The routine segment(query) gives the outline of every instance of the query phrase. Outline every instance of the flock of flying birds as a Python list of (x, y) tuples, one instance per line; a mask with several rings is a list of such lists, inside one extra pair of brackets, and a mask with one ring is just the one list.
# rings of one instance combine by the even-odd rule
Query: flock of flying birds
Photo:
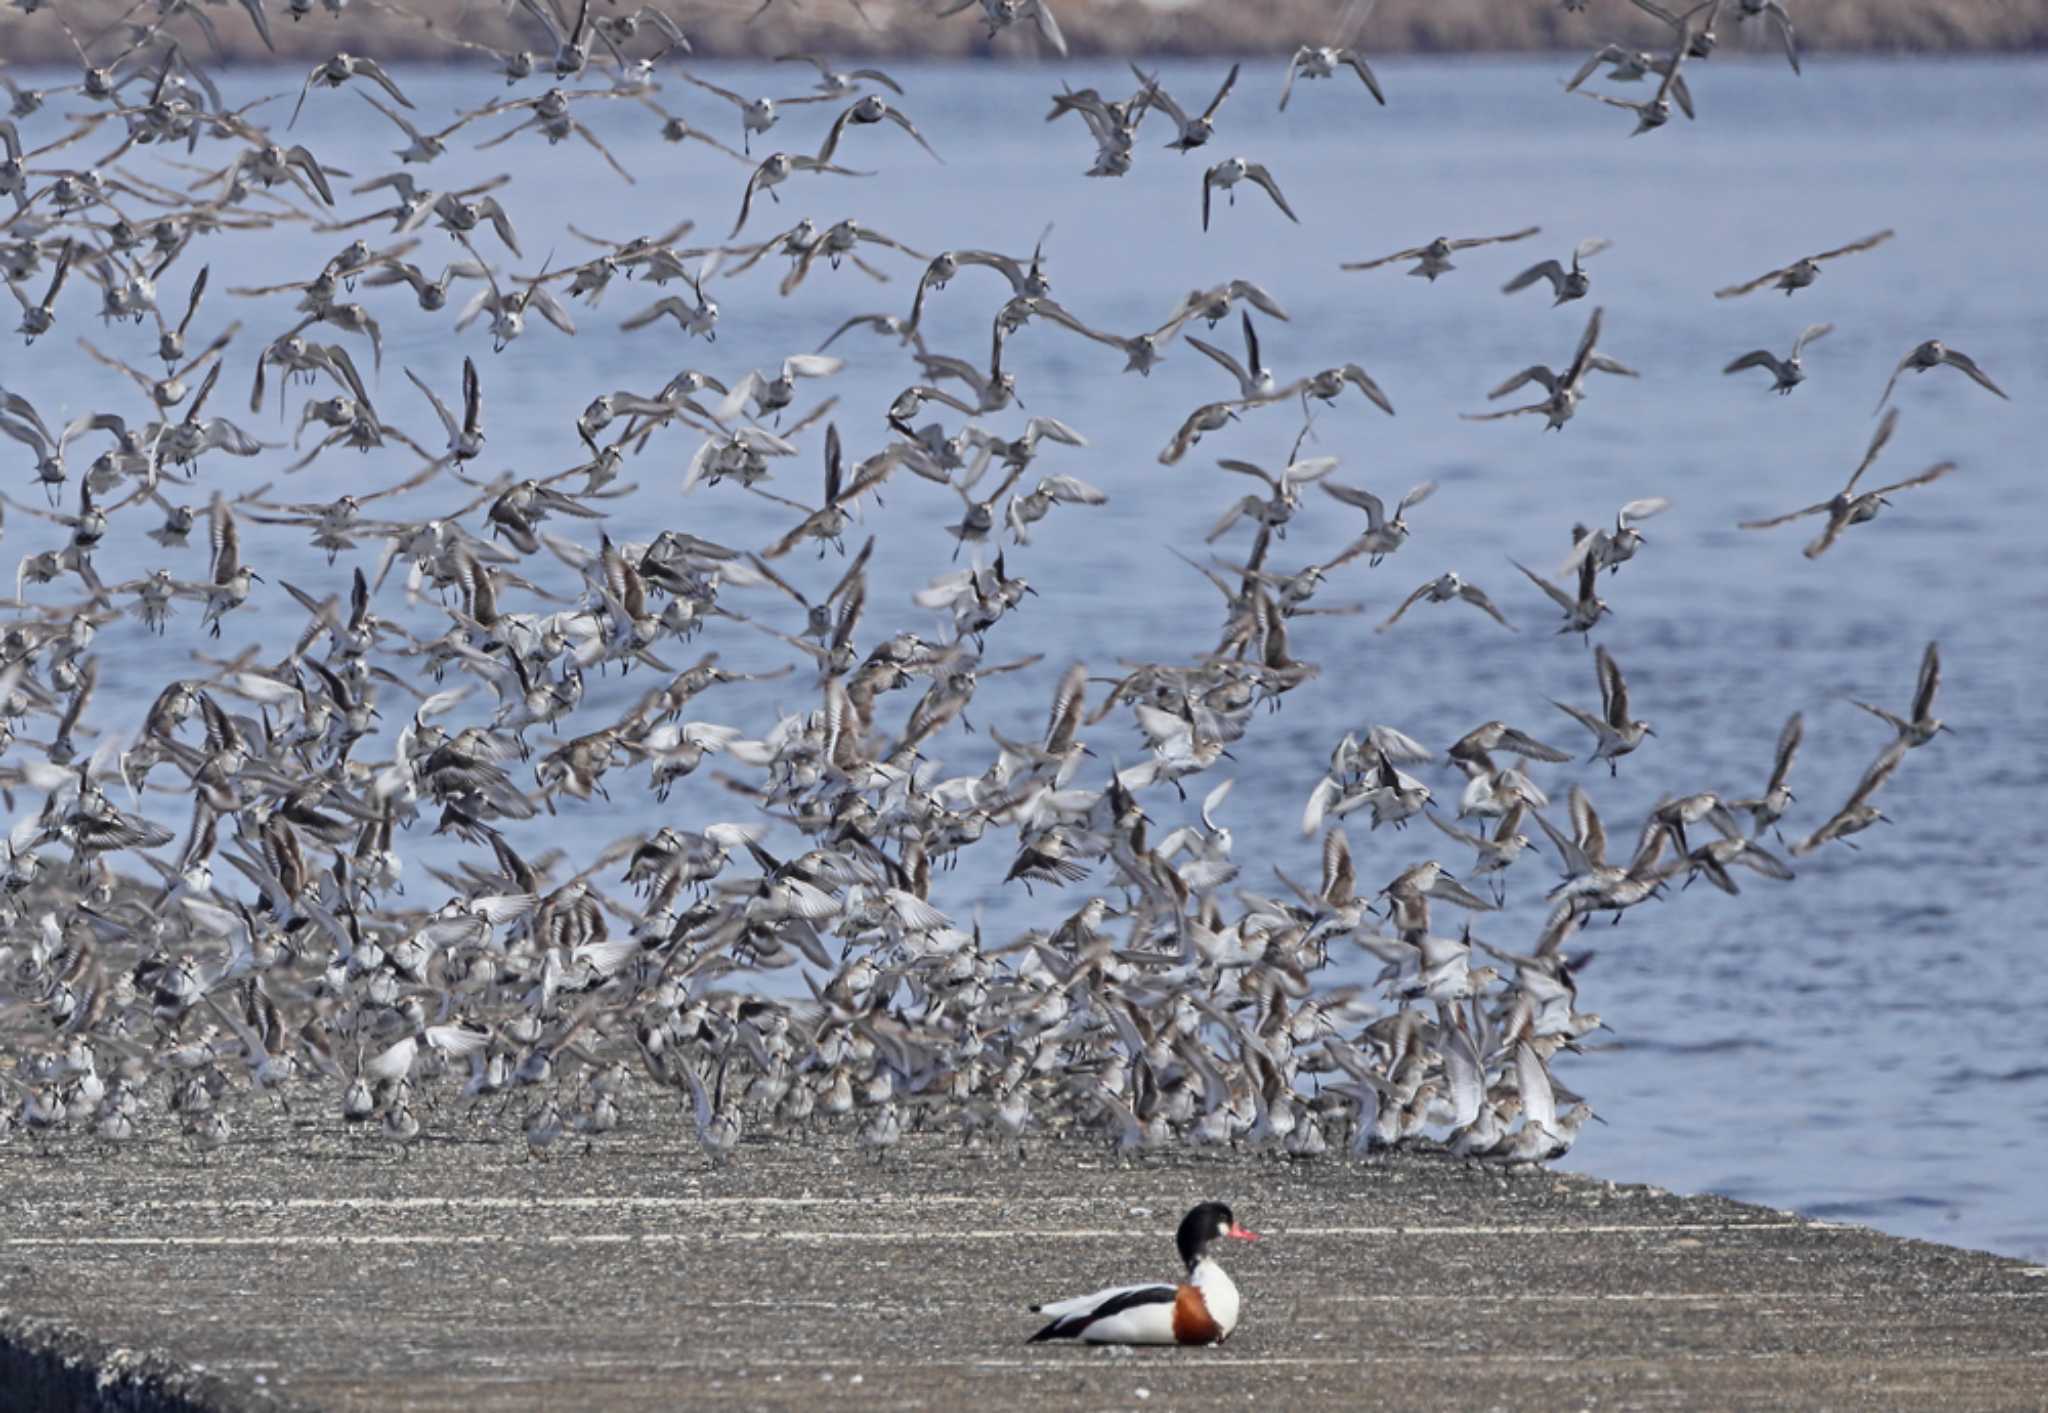
[[(1261, 713), (1318, 673), (1296, 643), (1328, 579), (1398, 557), (1431, 483), (1389, 504), (1299, 453), (1313, 408), (1355, 391), (1390, 416), (1392, 401), (1355, 362), (1283, 383), (1263, 363), (1254, 319), (1288, 316), (1246, 279), (1191, 294), (1150, 332), (1098, 331), (1053, 300), (1046, 250), (919, 252), (853, 221), (736, 243), (765, 197), (794, 176), (850, 178), (891, 139), (940, 158), (893, 77), (798, 55), (816, 89), (787, 99), (743, 95), (682, 72), (687, 89), (736, 108), (738, 149), (655, 99), (683, 33), (657, 10), (601, 17), (521, 0), (546, 51), (494, 56), (508, 80), (610, 80), (486, 102), (437, 130), (373, 59), (339, 53), (306, 76), (299, 105), (342, 104), (405, 138), (393, 170), (339, 189), (339, 174), (250, 105), (228, 111), (194, 55), (216, 21), (191, 0), (166, 0), (119, 45), (80, 42), (83, 81), (40, 93), (10, 83), (0, 254), (28, 345), (92, 321), (91, 356), (122, 375), (106, 408), (55, 426), (21, 390), (33, 362), (10, 356), (0, 427), (28, 453), (8, 495), (15, 526), (54, 541), (26, 556), (0, 648), (0, 776), (12, 813), (0, 884), (3, 1134), (222, 1147), (248, 1112), (276, 1104), (411, 1148), (425, 1134), (516, 1123), (532, 1153), (685, 1114), (714, 1161), (751, 1135), (838, 1127), (883, 1152), (914, 1128), (1009, 1146), (1062, 1133), (1134, 1150), (1184, 1142), (1314, 1154), (1430, 1140), (1475, 1159), (1538, 1163), (1566, 1151), (1593, 1110), (1549, 1069), (1603, 1024), (1579, 1005), (1580, 931), (1704, 880), (1727, 893), (1882, 821), (1877, 791), (1941, 727), (1934, 645), (1903, 713), (1852, 797), (1783, 845), (1803, 720), (1791, 718), (1751, 798), (1704, 791), (1661, 800), (1617, 852), (1585, 786), (1555, 810), (1534, 766), (1572, 759), (1537, 722), (1446, 723), (1435, 746), (1386, 724), (1346, 732), (1309, 790), (1301, 830), (1320, 844), (1320, 875), (1263, 877), (1238, 862), (1225, 816), (1233, 766)], [(1111, 347), (1141, 376), (1185, 335), (1238, 386), (1187, 416), (1158, 459), (1173, 465), (1226, 422), (1259, 416), (1295, 439), (1286, 464), (1220, 463), (1258, 486), (1224, 511), (1208, 540), (1250, 534), (1243, 554), (1190, 561), (1224, 599), (1215, 639), (1107, 675), (1055, 663), (1043, 735), (967, 734), (978, 684), (1038, 663), (986, 654), (1033, 592), (1016, 562), (1047, 515), (1081, 515), (1107, 494), (1054, 462), (1078, 456), (1085, 436), (1041, 411), (1010, 437), (987, 421), (1019, 401), (1004, 342), (1031, 324)], [(774, 368), (598, 394), (573, 417), (578, 463), (485, 476), (488, 358), (475, 340), (455, 388), (408, 370), (395, 404), (372, 297), (484, 321), (497, 350), (618, 285), (674, 287), (623, 320), (709, 352), (722, 319), (711, 281), (783, 257), (781, 289), (888, 252), (924, 263), (907, 310), (855, 317)], [(434, 191), (431, 166), (464, 127), (603, 146), (580, 115), (613, 101), (655, 108), (665, 136), (729, 156), (738, 220), (724, 242), (685, 248), (686, 229), (612, 243), (579, 264), (510, 276), (496, 262), (525, 256), (495, 183)], [(959, 501), (955, 559), (897, 623), (867, 592), (875, 538), (846, 553), (864, 503), (921, 479)], [(1128, 171), (1141, 129), (1182, 151), (1210, 146), (1240, 69), (1202, 108), (1138, 70), (1128, 99), (1061, 88), (1048, 119), (1079, 115), (1099, 145), (1092, 175)], [(102, 653), (141, 653), (178, 613), (235, 644), (256, 606), (297, 633), (169, 667), (139, 723), (93, 709)], [(919, 369), (857, 449), (806, 386), (843, 368), (827, 348), (857, 327), (897, 344)], [(1661, 498), (1575, 536), (1562, 585), (1518, 566), (1589, 641)], [(316, 502), (208, 487), (225, 457), (285, 474), (354, 450), (408, 466), (397, 482)], [(356, 235), (289, 287), (214, 291), (211, 252), (292, 226)], [(542, 814), (601, 835), (615, 794), (713, 801), (732, 821), (523, 853), (512, 837)], [(1040, 923), (1000, 938), (936, 900), (958, 855), (1003, 850)], [(1585, 700), (1554, 704), (1612, 773), (1655, 736), (1604, 644)], [(1680, 69), (1708, 55), (1718, 3), (1668, 18), (1668, 53), (1600, 52), (1615, 81), (1660, 76), (1641, 128), (1692, 102)], [(612, 518), (615, 482), (653, 443), (695, 438), (678, 508), (703, 534)], [(1515, 373), (1492, 396), (1540, 386), (1541, 401), (1479, 416), (1569, 421), (1594, 375), (1633, 376), (1600, 349), (1597, 307), (1567, 364)], [(793, 711), (729, 724), (721, 643), (786, 644)], [(922, 313), (971, 271), (996, 282), (988, 363), (930, 352)], [(1891, 409), (1842, 493), (1773, 521), (1825, 516), (1809, 556), (1951, 466), (1859, 491), (1897, 421)], [(1557, 871), (1542, 932), (1520, 951), (1477, 936), (1534, 842)], [(1334, 560), (1285, 573), (1270, 560), (1310, 486), (1363, 528)], [(714, 497), (745, 493), (787, 508), (788, 531), (764, 546), (722, 543)], [(298, 426), (288, 451), (236, 423), (217, 384), (238, 357), (257, 413), (272, 396)], [(1203, 224), (1247, 180), (1294, 216), (1266, 166), (1232, 156), (1202, 175)], [(1403, 597), (1380, 630), (1425, 605), (1464, 603), (1514, 628), (1483, 588), (1446, 573)], [(1382, 85), (1353, 48), (1302, 46), (1279, 92), (1349, 67), (1379, 103)], [(164, 566), (110, 565), (98, 553), (111, 521), (153, 518)], [(1460, 252), (1535, 232), (1432, 241), (1374, 261), (1437, 280)], [(1507, 280), (1582, 299), (1598, 240)], [(834, 104), (817, 152), (752, 152), (792, 110)], [(1798, 290), (1887, 231), (1721, 291)], [(182, 190), (119, 163), (149, 151), (213, 154)], [(1734, 360), (1791, 393), (1817, 325), (1782, 359), (1763, 349)], [(304, 535), (295, 564), (244, 555), (248, 522)], [(1950, 367), (2005, 396), (1965, 354), (1924, 343), (1893, 374)], [(406, 497), (459, 479), (475, 493), (454, 513), (407, 519)], [(1022, 19), (1057, 37), (1046, 0), (982, 0), (992, 30)], [(1362, 878), (1348, 832), (1355, 815), (1403, 860)], [(584, 699), (597, 672), (644, 684), (622, 715)], [(224, 295), (269, 312), (297, 301), (256, 340), (220, 315)], [(1371, 982), (1332, 987), (1318, 969), (1368, 954)], [(329, 596), (298, 585), (347, 555), (350, 588)], [(845, 555), (819, 595), (790, 558)], [(818, 500), (797, 491), (799, 454), (823, 459)], [(1442, 801), (1416, 772), (1434, 762), (1463, 782)], [(1158, 827), (1194, 784), (1197, 818)], [(89, 167), (55, 154), (116, 138)], [(566, 596), (535, 583), (557, 564), (574, 579)], [(1234, 313), (1243, 357), (1212, 331)], [(460, 862), (422, 867), (424, 839)]]

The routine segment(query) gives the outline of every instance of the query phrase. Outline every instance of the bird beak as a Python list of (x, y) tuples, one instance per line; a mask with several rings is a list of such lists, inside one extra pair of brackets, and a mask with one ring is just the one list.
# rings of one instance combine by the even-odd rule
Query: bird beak
[(1588, 1116), (1605, 1125), (1609, 1124), (1607, 1120), (1596, 1112), (1588, 1110)]
[(1261, 1239), (1259, 1233), (1234, 1223), (1226, 1230), (1225, 1235), (1237, 1239), (1254, 1242)]

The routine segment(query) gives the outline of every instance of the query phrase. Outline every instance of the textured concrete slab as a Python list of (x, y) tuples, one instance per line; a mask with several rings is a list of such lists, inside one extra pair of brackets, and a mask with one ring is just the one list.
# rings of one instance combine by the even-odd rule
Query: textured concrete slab
[[(17, 1142), (0, 1159), (0, 1373), (54, 1350), (95, 1375), (84, 1392), (39, 1386), (46, 1407), (428, 1409), (748, 1407), (1219, 1406), (1283, 1397), (1291, 1407), (1732, 1406), (2038, 1408), (2048, 1404), (2048, 1270), (1731, 1203), (1537, 1172), (1503, 1173), (1419, 1154), (1368, 1164), (1178, 1155), (1126, 1162), (1076, 1149), (1035, 1152), (1026, 1164), (913, 1139), (883, 1167), (847, 1145), (750, 1144), (724, 1169), (648, 1136), (535, 1164), (517, 1142), (433, 1142), (403, 1161), (388, 1147), (278, 1122), (202, 1162), (169, 1145), (45, 1158)], [(1028, 1345), (1030, 1301), (1172, 1273), (1171, 1230), (1185, 1206), (1221, 1197), (1270, 1239), (1228, 1254), (1247, 1304), (1237, 1335), (1221, 1349), (1124, 1351)]]

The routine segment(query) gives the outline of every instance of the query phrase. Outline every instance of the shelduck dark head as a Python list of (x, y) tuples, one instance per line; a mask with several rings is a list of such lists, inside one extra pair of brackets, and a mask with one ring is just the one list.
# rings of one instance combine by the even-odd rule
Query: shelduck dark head
[(1258, 1234), (1236, 1223), (1231, 1208), (1221, 1202), (1207, 1202), (1192, 1208), (1180, 1224), (1177, 1235), (1177, 1245), (1184, 1264), (1191, 1269), (1201, 1260), (1211, 1242), (1225, 1236), (1248, 1241), (1259, 1240)]

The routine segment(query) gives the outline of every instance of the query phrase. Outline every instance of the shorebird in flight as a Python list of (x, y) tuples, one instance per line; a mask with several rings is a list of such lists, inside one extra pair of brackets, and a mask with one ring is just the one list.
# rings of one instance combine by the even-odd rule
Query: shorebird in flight
[(1912, 477), (1859, 494), (1855, 489), (1891, 437), (1897, 421), (1897, 408), (1889, 409), (1873, 437), (1866, 454), (1842, 490), (1828, 500), (1766, 519), (1738, 522), (1738, 528), (1748, 530), (1770, 529), (1808, 515), (1824, 515), (1828, 518), (1821, 534), (1804, 548), (1804, 556), (1812, 560), (1825, 553), (1848, 527), (1872, 520), (1888, 502), (1888, 496), (1899, 491), (1932, 483), (1957, 469), (1954, 462), (1943, 461)]
[(1202, 227), (1205, 232), (1209, 229), (1212, 193), (1219, 188), (1228, 193), (1231, 205), (1235, 205), (1235, 187), (1247, 179), (1264, 190), (1283, 214), (1292, 222), (1299, 224), (1300, 220), (1289, 205), (1272, 175), (1264, 165), (1233, 156), (1218, 163), (1205, 170), (1203, 181)]
[(1946, 345), (1937, 338), (1920, 343), (1902, 358), (1889, 379), (1875, 411), (1881, 411), (1891, 396), (1901, 374), (1907, 371), (1926, 372), (1945, 365), (1958, 369), (1973, 381), (2004, 400), (2010, 400), (2007, 394), (1967, 355)]
[(1771, 270), (1749, 281), (1715, 290), (1715, 297), (1722, 299), (1742, 296), (1768, 286), (1782, 289), (1789, 295), (1814, 283), (1821, 273), (1822, 262), (1875, 248), (1890, 240), (1895, 233), (1890, 229), (1885, 229), (1852, 243), (1800, 259), (1787, 266)]
[(1833, 322), (1808, 325), (1799, 335), (1787, 357), (1780, 359), (1765, 349), (1757, 349), (1733, 359), (1723, 370), (1724, 375), (1736, 373), (1753, 367), (1764, 367), (1771, 371), (1775, 380), (1772, 390), (1782, 396), (1790, 394), (1806, 377), (1802, 361), (1803, 350), (1809, 343), (1825, 336), (1835, 330)]
[(1455, 267), (1448, 258), (1453, 252), (1493, 244), (1518, 241), (1540, 234), (1541, 226), (1531, 226), (1508, 234), (1467, 238), (1438, 237), (1422, 246), (1402, 250), (1389, 255), (1361, 262), (1348, 262), (1340, 265), (1340, 269), (1347, 271), (1363, 271), (1394, 263), (1410, 260), (1420, 262), (1407, 272), (1410, 276), (1420, 276), (1432, 281)]

